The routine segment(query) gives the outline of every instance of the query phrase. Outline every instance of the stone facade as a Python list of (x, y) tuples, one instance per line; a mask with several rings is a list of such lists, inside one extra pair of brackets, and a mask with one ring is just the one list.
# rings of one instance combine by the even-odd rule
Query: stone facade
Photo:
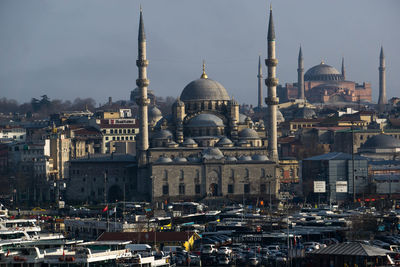
[[(95, 157), (92, 156), (87, 158), (70, 160), (70, 176), (67, 182), (67, 193), (66, 197), (69, 203), (87, 202), (88, 203), (99, 203), (110, 202), (121, 201), (125, 199), (129, 201), (137, 189), (136, 176), (136, 172), (131, 165), (135, 160), (134, 156), (126, 155), (99, 155)], [(106, 188), (106, 195), (103, 189)]]
[(208, 197), (224, 197), (237, 200), (242, 198), (244, 194), (248, 198), (260, 197), (266, 199), (269, 194), (276, 196), (278, 188), (275, 183), (275, 166), (272, 162), (252, 161), (248, 162), (242, 161), (229, 161), (224, 158), (221, 159), (202, 159), (198, 162), (193, 163), (189, 162), (178, 163), (174, 162), (168, 163), (154, 163), (151, 168), (152, 172), (153, 190), (153, 201), (171, 200), (199, 200)]

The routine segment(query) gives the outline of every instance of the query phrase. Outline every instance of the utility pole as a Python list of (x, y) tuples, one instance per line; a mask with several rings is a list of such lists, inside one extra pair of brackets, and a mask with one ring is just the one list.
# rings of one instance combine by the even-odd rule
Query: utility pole
[(355, 177), (355, 173), (354, 162), (355, 164), (354, 155), (354, 125), (354, 121), (352, 121), (352, 128), (351, 126), (352, 134), (352, 167), (352, 174), (353, 192), (353, 203), (357, 202), (356, 201), (356, 190)]

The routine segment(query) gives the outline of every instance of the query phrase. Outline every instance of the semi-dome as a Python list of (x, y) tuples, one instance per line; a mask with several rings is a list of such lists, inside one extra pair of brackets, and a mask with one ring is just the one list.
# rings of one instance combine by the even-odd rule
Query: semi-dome
[(196, 116), (189, 120), (188, 124), (186, 125), (189, 127), (223, 127), (224, 125), (223, 121), (217, 116), (216, 115), (203, 113)]
[(239, 133), (239, 137), (245, 139), (260, 139), (259, 135), (258, 134), (254, 129), (246, 128), (242, 130)]
[(267, 156), (265, 155), (259, 154), (255, 154), (257, 155), (253, 155), (252, 158), (253, 160), (258, 161), (267, 161), (269, 160)]
[(196, 145), (197, 143), (193, 140), (195, 139), (190, 138), (186, 138), (184, 142), (183, 141), (183, 145)]
[(230, 100), (229, 96), (225, 88), (218, 82), (211, 79), (205, 78), (200, 78), (189, 83), (183, 90), (181, 94), (180, 99), (185, 102), (186, 101), (210, 100), (226, 100), (226, 101)]
[(252, 160), (251, 156), (245, 155), (241, 156), (237, 159), (240, 161), (251, 161)]
[(152, 135), (152, 139), (171, 139), (173, 135), (172, 134), (169, 130), (160, 130), (156, 132), (155, 132), (153, 136)]
[(167, 145), (165, 146), (172, 148), (178, 147), (178, 145), (175, 141), (171, 140), (165, 144)]
[(187, 162), (187, 159), (183, 157), (176, 157), (175, 159), (174, 157), (174, 162), (180, 163)]
[(276, 117), (277, 121), (277, 123), (280, 123), (285, 122), (285, 119), (281, 111), (279, 110), (281, 109), (277, 109)]
[(237, 161), (237, 158), (233, 156), (228, 156), (224, 159), (226, 159), (226, 161)]
[(196, 163), (201, 162), (201, 159), (200, 158), (191, 156), (192, 157), (188, 157), (187, 160), (192, 163)]
[(156, 161), (156, 163), (169, 163), (173, 162), (171, 158), (163, 156), (160, 156)]
[(363, 149), (380, 148), (400, 148), (400, 140), (397, 139), (392, 136), (384, 134), (380, 134), (369, 138), (362, 146), (361, 148)]
[(248, 122), (249, 118), (251, 123), (251, 118), (248, 117), (248, 116), (241, 113), (239, 113), (239, 123), (243, 124), (246, 123), (246, 119)]
[(322, 62), (320, 62), (322, 63), (311, 68), (305, 73), (304, 78), (305, 81), (326, 81), (330, 80), (337, 81), (343, 81), (344, 79), (343, 75), (336, 69), (333, 67)]
[(159, 121), (162, 117), (162, 112), (155, 106), (154, 106), (148, 109), (148, 121), (151, 122), (155, 123)]
[(217, 143), (216, 145), (219, 146), (233, 146), (233, 142), (228, 138), (226, 137), (222, 137)]
[(218, 148), (212, 147), (213, 148), (208, 148), (206, 149), (202, 152), (203, 156), (203, 158), (208, 159), (222, 159), (224, 156), (222, 152)]

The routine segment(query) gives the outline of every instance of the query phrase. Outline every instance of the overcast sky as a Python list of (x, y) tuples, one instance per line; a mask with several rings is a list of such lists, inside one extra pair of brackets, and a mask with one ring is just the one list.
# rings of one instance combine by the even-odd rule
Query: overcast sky
[[(0, 97), (12, 98), (22, 102), (46, 94), (52, 99), (69, 99), (93, 97), (97, 102), (105, 103), (110, 95), (114, 100), (129, 99), (130, 91), (136, 87), (137, 69), (135, 63), (137, 55), (137, 33), (140, 2), (143, 7), (148, 49), (150, 88), (159, 96), (179, 96), (186, 84), (200, 77), (202, 60), (206, 60), (206, 71), (209, 77), (222, 83), (230, 94), (241, 102), (257, 104), (257, 67), (259, 54), (265, 59), (266, 51), (267, 15), (270, 1), (260, 0), (114, 0), (0, 0)], [(341, 56), (345, 57), (347, 79), (359, 82), (372, 82), (373, 100), (378, 101), (378, 70), (380, 45), (384, 46), (387, 65), (387, 97), (400, 96), (400, 0), (303, 0), (272, 0), (276, 34), (278, 65), (277, 73), (280, 83), (297, 81), (297, 58), (299, 45), (302, 45), (306, 69), (320, 63), (321, 59), (340, 70)]]

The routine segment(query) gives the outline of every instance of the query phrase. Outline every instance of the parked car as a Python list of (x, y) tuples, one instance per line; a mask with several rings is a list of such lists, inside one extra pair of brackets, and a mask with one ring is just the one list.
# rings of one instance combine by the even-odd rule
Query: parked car
[(212, 254), (217, 252), (217, 250), (215, 246), (211, 244), (204, 244), (201, 249), (201, 253), (204, 254)]
[(219, 257), (218, 255), (217, 262), (218, 260), (218, 265), (222, 266), (225, 265), (229, 265), (230, 263), (230, 262), (229, 258), (225, 255), (220, 255)]
[(317, 242), (306, 242), (302, 244), (304, 245), (304, 246), (307, 251), (313, 250), (317, 250), (321, 248), (321, 245)]
[(387, 243), (380, 240), (374, 239), (376, 240), (371, 241), (372, 245), (377, 246), (382, 248), (387, 247), (388, 247), (391, 245)]
[(218, 254), (230, 255), (232, 252), (232, 251), (229, 247), (223, 246), (225, 247), (220, 247), (218, 250)]

